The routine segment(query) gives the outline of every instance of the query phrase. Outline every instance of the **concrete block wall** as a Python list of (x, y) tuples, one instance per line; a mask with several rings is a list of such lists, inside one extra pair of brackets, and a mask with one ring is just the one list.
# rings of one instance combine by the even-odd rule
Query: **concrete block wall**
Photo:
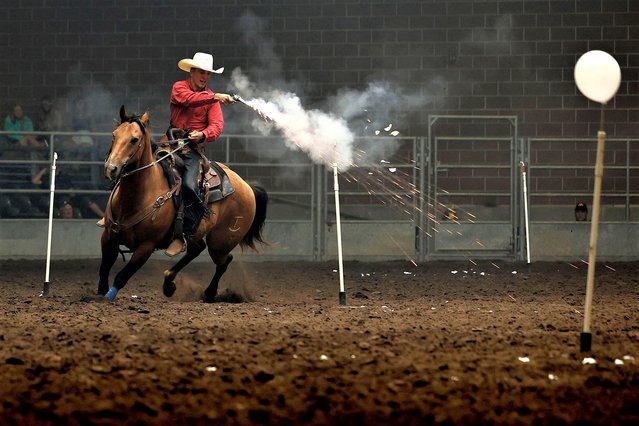
[[(375, 1), (299, 0), (147, 0), (102, 2), (94, 0), (15, 0), (3, 6), (4, 12), (0, 18), (0, 95), (5, 111), (12, 102), (23, 102), (30, 112), (44, 92), (70, 103), (73, 97), (99, 93), (106, 100), (152, 110), (163, 127), (168, 113), (167, 99), (171, 84), (184, 75), (175, 67), (178, 59), (191, 56), (197, 49), (214, 53), (217, 65), (225, 65), (228, 74), (212, 84), (223, 88), (232, 68), (241, 67), (257, 82), (271, 82), (275, 79), (296, 83), (310, 105), (345, 88), (360, 88), (373, 79), (388, 80), (409, 93), (421, 94), (430, 99), (426, 107), (414, 112), (404, 125), (408, 134), (424, 135), (428, 113), (515, 114), (520, 118), (521, 136), (594, 136), (598, 126), (599, 110), (580, 95), (573, 82), (573, 68), (578, 56), (591, 49), (602, 49), (612, 53), (621, 65), (623, 80), (619, 93), (607, 108), (607, 130), (612, 137), (639, 135), (639, 50), (639, 3), (634, 0), (528, 0), (524, 1), (420, 0)], [(95, 118), (110, 125), (110, 116), (91, 105), (101, 115)]]
[[(638, 137), (639, 129), (639, 0), (370, 0), (143, 0), (102, 2), (97, 0), (14, 0), (4, 5), (0, 21), (0, 103), (3, 117), (17, 101), (24, 104), (26, 113), (34, 115), (39, 99), (44, 93), (54, 95), (63, 109), (71, 109), (77, 99), (87, 99), (93, 130), (110, 131), (120, 103), (138, 111), (151, 111), (153, 131), (163, 131), (168, 121), (168, 95), (173, 82), (186, 76), (175, 63), (199, 50), (214, 53), (216, 65), (227, 67), (224, 75), (213, 78), (212, 87), (225, 91), (233, 69), (239, 67), (260, 87), (284, 86), (300, 94), (308, 107), (324, 106), (323, 101), (345, 89), (364, 89), (369, 81), (387, 80), (398, 92), (423, 96), (425, 104), (408, 112), (398, 124), (405, 136), (426, 136), (430, 114), (516, 115), (519, 137), (594, 137), (599, 127), (599, 108), (579, 94), (573, 80), (573, 66), (580, 55), (593, 48), (609, 51), (621, 65), (623, 79), (619, 92), (606, 108), (606, 130), (609, 137)], [(510, 126), (468, 122), (440, 124), (439, 134), (463, 136), (512, 135)], [(535, 151), (538, 160), (562, 158), (585, 165), (594, 163), (594, 148), (568, 144)], [(587, 175), (558, 176), (555, 170), (546, 177), (542, 171), (533, 183), (540, 189), (590, 188), (593, 180)], [(226, 107), (227, 133), (254, 133), (248, 124), (253, 115), (238, 106)], [(508, 177), (498, 176), (456, 177), (463, 185), (487, 191), (503, 188)], [(496, 159), (509, 156), (500, 144), (495, 155), (461, 149), (457, 154)], [(620, 191), (621, 179), (606, 175), (605, 190)], [(232, 161), (253, 160), (252, 154), (238, 150)], [(261, 179), (277, 183), (278, 176), (265, 170)], [(621, 155), (607, 153), (607, 160), (616, 165)]]

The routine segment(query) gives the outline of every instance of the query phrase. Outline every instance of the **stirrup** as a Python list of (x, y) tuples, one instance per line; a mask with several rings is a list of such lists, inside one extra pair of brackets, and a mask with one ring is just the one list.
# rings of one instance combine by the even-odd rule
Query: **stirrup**
[(174, 239), (169, 246), (165, 251), (165, 254), (171, 257), (173, 257), (185, 251), (187, 245), (186, 241), (183, 236), (181, 239), (179, 238)]
[(105, 228), (105, 218), (103, 217), (95, 223), (97, 224), (96, 225), (101, 228)]

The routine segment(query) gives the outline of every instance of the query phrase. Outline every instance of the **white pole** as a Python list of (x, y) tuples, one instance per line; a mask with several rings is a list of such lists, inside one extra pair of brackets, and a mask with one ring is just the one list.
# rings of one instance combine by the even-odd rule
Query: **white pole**
[(527, 189), (526, 168), (525, 164), (522, 160), (520, 163), (521, 164), (523, 195), (524, 204), (525, 222), (526, 245), (527, 259), (527, 263), (530, 264), (531, 262), (530, 248), (529, 227), (529, 214), (528, 210)]
[(340, 285), (339, 296), (339, 302), (342, 306), (346, 304), (346, 298), (344, 286), (343, 258), (342, 249), (341, 226), (339, 196), (339, 190), (338, 177), (337, 164), (333, 164), (335, 204), (337, 238), (338, 250), (339, 272)]
[(51, 252), (52, 230), (53, 221), (54, 201), (55, 185), (57, 154), (55, 151), (53, 154), (53, 160), (50, 172), (50, 188), (49, 211), (47, 246), (46, 271), (42, 296), (49, 296), (50, 280), (50, 260)]

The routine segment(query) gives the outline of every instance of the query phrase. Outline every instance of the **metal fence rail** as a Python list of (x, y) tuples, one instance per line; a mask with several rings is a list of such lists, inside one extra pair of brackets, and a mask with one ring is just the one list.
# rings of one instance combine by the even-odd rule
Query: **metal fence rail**
[[(593, 192), (596, 146), (596, 137), (591, 138), (528, 138), (526, 144), (530, 184), (529, 195), (531, 206), (531, 220), (539, 222), (574, 220), (573, 209), (576, 203), (583, 202), (590, 206)], [(639, 157), (639, 138), (608, 138), (607, 141), (601, 199), (602, 213), (601, 220), (611, 222), (632, 222), (639, 221)]]
[[(544, 246), (552, 235), (563, 235), (567, 245), (554, 257), (573, 256), (570, 244), (581, 243), (584, 231), (576, 230), (572, 211), (576, 202), (590, 199), (595, 139), (543, 138), (518, 139), (514, 117), (434, 116), (429, 137), (363, 138), (356, 141), (362, 152), (379, 150), (385, 154), (357, 156), (355, 167), (339, 174), (345, 257), (357, 259), (383, 259), (392, 258), (422, 261), (433, 259), (486, 258), (524, 259), (519, 161), (528, 165), (532, 250), (543, 257), (558, 247)], [(275, 245), (265, 253), (265, 259), (296, 258), (315, 260), (333, 259), (336, 255), (335, 215), (331, 170), (311, 162), (304, 152), (293, 149), (280, 137), (229, 134), (206, 146), (207, 157), (226, 163), (249, 182), (259, 182), (267, 189), (270, 199), (266, 236)], [(31, 177), (49, 163), (52, 153), (58, 152), (58, 169), (73, 174), (77, 179), (70, 187), (58, 188), (56, 201), (65, 196), (107, 196), (109, 189), (102, 176), (103, 162), (110, 145), (111, 133), (52, 132), (46, 135), (49, 145), (41, 148), (9, 147), (0, 152), (0, 239), (5, 249), (0, 255), (6, 257), (10, 247), (21, 253), (31, 253), (39, 243), (37, 232), (46, 213), (43, 208), (35, 215), (36, 198), (48, 195), (48, 189), (31, 183)], [(624, 256), (618, 242), (636, 234), (639, 223), (639, 138), (610, 138), (607, 150), (602, 220), (613, 256)], [(504, 126), (494, 135), (460, 136), (458, 127), (483, 122), (504, 121)], [(95, 216), (77, 220), (87, 224), (81, 239), (93, 239)], [(15, 227), (31, 227), (30, 240), (23, 240)], [(58, 220), (58, 229), (71, 234), (75, 227)], [(7, 204), (18, 199), (19, 211), (7, 212)], [(443, 217), (447, 210), (454, 210), (453, 219)], [(78, 251), (86, 254), (93, 246)]]

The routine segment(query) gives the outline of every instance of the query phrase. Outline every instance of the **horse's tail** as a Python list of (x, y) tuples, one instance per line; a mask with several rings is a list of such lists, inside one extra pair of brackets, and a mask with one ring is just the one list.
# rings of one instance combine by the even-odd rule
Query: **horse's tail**
[(255, 242), (259, 242), (263, 245), (270, 245), (262, 236), (262, 231), (266, 218), (268, 199), (268, 195), (265, 189), (258, 185), (250, 185), (254, 193), (256, 204), (255, 216), (251, 226), (248, 232), (244, 237), (240, 244), (243, 247), (249, 247), (256, 251), (260, 251), (255, 247)]

